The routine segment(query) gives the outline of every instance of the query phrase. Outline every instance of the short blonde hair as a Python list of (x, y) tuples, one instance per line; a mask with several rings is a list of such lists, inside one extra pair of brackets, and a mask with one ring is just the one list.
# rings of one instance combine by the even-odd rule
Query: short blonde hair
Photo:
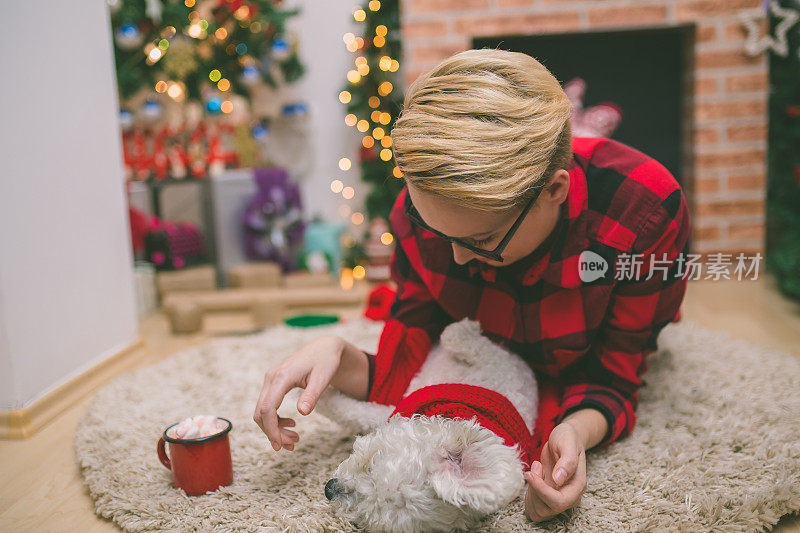
[(555, 171), (567, 168), (572, 158), (570, 118), (571, 104), (557, 79), (539, 62), (529, 55), (493, 49), (463, 51), (446, 59), (412, 83), (405, 95), (404, 107), (391, 132), (395, 161), (407, 182), (422, 190), (441, 196), (459, 205), (482, 210), (513, 209), (524, 203), (546, 186)]

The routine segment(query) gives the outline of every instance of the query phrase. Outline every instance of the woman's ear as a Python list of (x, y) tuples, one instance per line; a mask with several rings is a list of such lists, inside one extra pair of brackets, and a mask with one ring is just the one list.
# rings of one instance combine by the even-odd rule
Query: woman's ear
[(570, 184), (570, 180), (569, 171), (562, 169), (560, 169), (555, 172), (550, 184), (545, 189), (542, 194), (544, 202), (560, 205), (567, 197)]

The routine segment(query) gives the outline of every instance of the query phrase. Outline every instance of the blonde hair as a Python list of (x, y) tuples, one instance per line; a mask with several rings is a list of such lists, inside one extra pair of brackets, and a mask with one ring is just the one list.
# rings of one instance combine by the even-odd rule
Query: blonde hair
[(463, 51), (446, 59), (412, 83), (405, 95), (404, 108), (391, 133), (395, 161), (407, 182), (422, 190), (444, 197), (456, 204), (481, 210), (513, 209), (526, 202), (546, 186), (555, 171), (567, 168), (572, 156), (570, 118), (571, 104), (557, 79), (537, 60), (525, 54), (492, 49)]

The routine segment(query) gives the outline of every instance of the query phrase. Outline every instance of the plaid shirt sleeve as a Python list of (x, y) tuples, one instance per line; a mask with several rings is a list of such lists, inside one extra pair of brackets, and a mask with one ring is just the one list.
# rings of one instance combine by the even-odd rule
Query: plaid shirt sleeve
[(635, 410), (638, 403), (638, 388), (644, 383), (639, 377), (647, 371), (647, 355), (655, 351), (657, 336), (666, 324), (676, 319), (686, 288), (686, 278), (680, 271), (683, 263), (679, 256), (687, 254), (690, 229), (687, 205), (683, 192), (679, 188), (672, 191), (643, 221), (629, 255), (641, 259), (641, 271), (616, 282), (601, 330), (588, 353), (566, 373), (564, 392), (557, 424), (572, 412), (585, 408), (595, 408), (605, 415), (609, 428), (597, 447), (603, 447), (632, 432), (636, 422)]
[(369, 361), (368, 401), (394, 406), (402, 397), (412, 379), (426, 359), (432, 345), (439, 337), (445, 326), (453, 320), (440, 306), (411, 264), (402, 245), (399, 241), (391, 258), (391, 276), (397, 287), (395, 299), (390, 310), (390, 317), (384, 325), (376, 354), (367, 354)]

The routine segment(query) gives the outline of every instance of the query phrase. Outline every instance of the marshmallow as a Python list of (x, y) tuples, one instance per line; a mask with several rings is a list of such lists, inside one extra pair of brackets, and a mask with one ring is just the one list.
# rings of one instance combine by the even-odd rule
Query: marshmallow
[(167, 435), (173, 438), (190, 439), (197, 439), (213, 435), (225, 429), (227, 425), (224, 421), (212, 415), (198, 415), (194, 417), (187, 417), (179, 423), (171, 428)]

